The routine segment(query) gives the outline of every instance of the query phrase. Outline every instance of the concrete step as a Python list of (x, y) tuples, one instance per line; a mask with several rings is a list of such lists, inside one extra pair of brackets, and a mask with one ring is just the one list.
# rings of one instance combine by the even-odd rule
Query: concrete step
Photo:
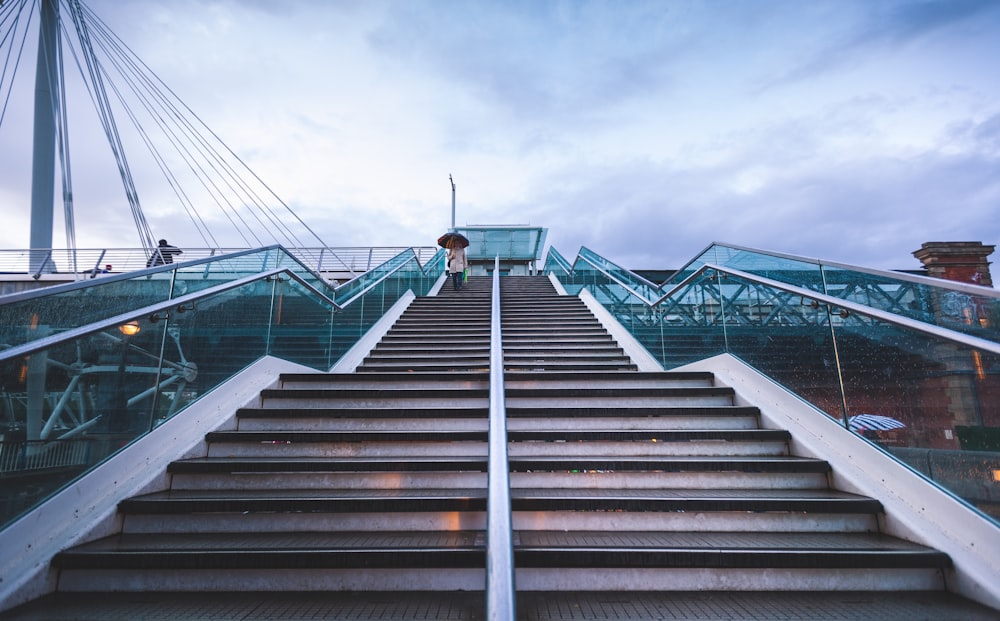
[(346, 469), (337, 470), (333, 469), (297, 472), (286, 469), (282, 471), (232, 472), (203, 469), (189, 469), (172, 475), (171, 492), (180, 492), (194, 490), (205, 490), (215, 493), (224, 492), (236, 494), (237, 499), (246, 493), (272, 494), (276, 489), (296, 493), (307, 489), (334, 495), (350, 492), (354, 494), (364, 493), (368, 498), (416, 493), (425, 490), (452, 490), (485, 489), (487, 482), (486, 473), (480, 470), (425, 471), (409, 470), (362, 471)]
[(620, 392), (613, 389), (593, 388), (541, 389), (513, 387), (506, 389), (506, 400), (508, 408), (550, 408), (555, 412), (569, 408), (605, 408), (610, 412), (614, 412), (636, 408), (660, 408), (664, 409), (680, 406), (733, 406), (733, 393), (730, 389), (710, 387), (702, 388), (691, 387), (638, 389)]
[(514, 550), (519, 590), (577, 590), (582, 579), (602, 577), (601, 587), (616, 590), (722, 590), (780, 583), (785, 590), (852, 590), (870, 587), (873, 576), (878, 576), (880, 588), (890, 590), (943, 589), (945, 572), (951, 564), (947, 556), (927, 548), (877, 534), (849, 533), (799, 533), (607, 532), (518, 531)]
[(568, 407), (558, 411), (542, 407), (508, 408), (508, 431), (519, 430), (566, 431), (615, 428), (620, 429), (648, 429), (652, 424), (663, 430), (751, 430), (758, 428), (759, 412), (754, 408), (710, 407), (641, 408), (624, 408), (613, 410), (602, 408)]
[(277, 408), (242, 410), (238, 413), (238, 423), (240, 431), (267, 431), (277, 429), (292, 431), (337, 431), (360, 430), (389, 431), (408, 430), (419, 431), (423, 430), (434, 431), (446, 423), (451, 429), (484, 430), (489, 426), (487, 420), (488, 412), (485, 406), (481, 408), (447, 407), (435, 408), (423, 408), (413, 415), (401, 409), (389, 409), (373, 412), (366, 409), (337, 408), (313, 408), (306, 410), (295, 408)]
[(122, 591), (206, 590), (308, 590), (314, 588), (349, 590), (394, 589), (439, 590), (481, 589), (485, 559), (485, 538), (483, 532), (447, 530), (436, 532), (404, 532), (218, 533), (187, 533), (125, 534), (89, 543), (58, 555), (52, 563), (60, 570), (60, 586), (63, 591), (106, 589)]
[(685, 387), (714, 387), (714, 379), (711, 373), (693, 372), (628, 373), (616, 372), (607, 373), (595, 372), (583, 374), (575, 372), (571, 373), (550, 372), (542, 373), (522, 373), (510, 371), (504, 374), (506, 388), (538, 388), (555, 387), (561, 389), (594, 388), (611, 389)]
[(460, 407), (481, 407), (488, 404), (488, 390), (483, 388), (467, 388), (463, 390), (461, 386), (402, 389), (310, 388), (290, 389), (268, 389), (261, 391), (261, 408), (311, 408), (392, 409), (405, 410), (412, 407), (418, 409)]
[[(245, 532), (382, 529), (438, 530), (456, 523), (456, 506), (461, 512), (461, 528), (481, 528), (484, 522), (485, 487), (415, 487), (404, 490), (323, 487), (275, 490), (254, 487), (218, 488), (207, 486), (176, 489), (169, 493), (136, 497), (123, 506), (125, 532)], [(687, 489), (601, 490), (512, 488), (514, 527), (519, 530), (606, 530), (610, 532), (687, 530), (742, 532), (877, 532), (877, 501), (829, 490), (735, 489), (712, 495)], [(383, 501), (374, 496), (376, 491), (392, 499)]]
[(505, 369), (513, 370), (560, 371), (572, 370), (587, 371), (599, 370), (606, 371), (614, 370), (629, 371), (637, 370), (636, 365), (627, 360), (619, 362), (607, 362), (569, 361), (551, 360), (545, 361), (515, 360), (510, 362), (505, 362)]
[(241, 515), (252, 513), (290, 514), (301, 513), (371, 513), (484, 511), (486, 507), (485, 486), (466, 488), (456, 486), (434, 487), (424, 485), (395, 490), (369, 487), (266, 489), (249, 487), (232, 489), (210, 488), (187, 488), (138, 496), (122, 502), (119, 508), (126, 516), (164, 514), (182, 515), (231, 513)]
[[(272, 457), (423, 456), (440, 454), (445, 447), (450, 455), (485, 455), (487, 436), (485, 430), (437, 428), (420, 430), (397, 429), (325, 431), (274, 430), (264, 431), (227, 431), (210, 433), (205, 437), (209, 444), (209, 457)], [(787, 453), (788, 433), (777, 430), (721, 430), (675, 431), (652, 429), (621, 430), (617, 429), (580, 430), (570, 432), (555, 430), (518, 430), (508, 432), (509, 454), (513, 457), (533, 455), (574, 456), (582, 453), (589, 454), (634, 456), (649, 455), (745, 456), (782, 455)]]
[(363, 364), (370, 367), (375, 363), (393, 360), (398, 361), (453, 361), (457, 363), (471, 360), (480, 361), (485, 357), (489, 360), (489, 346), (462, 350), (430, 351), (423, 349), (391, 350), (375, 350), (365, 357)]
[(358, 372), (364, 372), (375, 371), (379, 372), (392, 371), (439, 371), (462, 370), (479, 370), (488, 369), (489, 363), (489, 356), (485, 356), (480, 360), (451, 361), (433, 362), (416, 362), (412, 363), (398, 362), (374, 362), (363, 365), (358, 368)]
[(631, 359), (623, 355), (620, 347), (606, 346), (601, 348), (577, 349), (570, 351), (544, 348), (504, 349), (504, 356), (506, 361), (558, 359), (562, 360), (613, 360), (617, 362), (631, 363)]

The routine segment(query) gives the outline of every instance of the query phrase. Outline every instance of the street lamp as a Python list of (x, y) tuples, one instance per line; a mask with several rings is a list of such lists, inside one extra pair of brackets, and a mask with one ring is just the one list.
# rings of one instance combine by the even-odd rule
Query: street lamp
[(451, 224), (452, 231), (455, 229), (455, 217), (456, 213), (455, 206), (455, 191), (456, 187), (451, 174), (449, 174), (449, 181), (451, 182), (452, 194)]

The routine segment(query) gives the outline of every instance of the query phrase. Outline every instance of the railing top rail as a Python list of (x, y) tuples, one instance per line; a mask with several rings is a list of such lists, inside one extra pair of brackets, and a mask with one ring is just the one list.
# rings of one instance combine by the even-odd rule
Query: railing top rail
[[(131, 272), (146, 269), (149, 256), (147, 249), (122, 247), (116, 248), (73, 249), (0, 249), (0, 274), (36, 276), (32, 258), (51, 257), (52, 263), (46, 266), (46, 274), (54, 267), (56, 275), (72, 275), (81, 279), (96, 277), (106, 265), (112, 265), (112, 273)], [(317, 272), (343, 272), (353, 274), (365, 272), (408, 248), (412, 248), (422, 264), (434, 256), (437, 246), (357, 246), (342, 247), (316, 247), (286, 248), (286, 251)], [(183, 256), (186, 261), (252, 250), (244, 247), (183, 247)]]

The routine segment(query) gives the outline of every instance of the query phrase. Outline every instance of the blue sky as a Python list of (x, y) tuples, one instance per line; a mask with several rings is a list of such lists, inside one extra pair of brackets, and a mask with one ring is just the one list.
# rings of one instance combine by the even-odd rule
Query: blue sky
[[(881, 268), (918, 268), (911, 253), (927, 241), (1000, 241), (1000, 4), (994, 0), (755, 0), (612, 2), (409, 0), (388, 1), (86, 0), (88, 6), (329, 245), (428, 245), (451, 224), (450, 173), (457, 184), (457, 224), (528, 224), (550, 228), (549, 240), (567, 257), (584, 245), (630, 268), (678, 268), (713, 240)], [(120, 189), (112, 191), (87, 174), (108, 148), (91, 139), (76, 170), (77, 244), (82, 247), (139, 245)], [(155, 234), (179, 245), (204, 245), (169, 197), (151, 189), (142, 204)], [(7, 134), (4, 121), (0, 205), (10, 222), (20, 222), (28, 183), (12, 169), (26, 157)], [(27, 247), (27, 219), (0, 232), (1, 247)]]

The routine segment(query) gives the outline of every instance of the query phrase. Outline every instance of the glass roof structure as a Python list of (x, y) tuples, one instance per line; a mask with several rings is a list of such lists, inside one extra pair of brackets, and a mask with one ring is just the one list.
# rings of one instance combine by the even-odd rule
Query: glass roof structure
[(457, 227), (453, 230), (466, 236), (471, 244), (466, 250), (467, 257), (471, 260), (493, 259), (498, 256), (503, 261), (522, 261), (529, 262), (541, 259), (547, 233), (547, 228), (524, 225), (470, 225), (462, 227)]

